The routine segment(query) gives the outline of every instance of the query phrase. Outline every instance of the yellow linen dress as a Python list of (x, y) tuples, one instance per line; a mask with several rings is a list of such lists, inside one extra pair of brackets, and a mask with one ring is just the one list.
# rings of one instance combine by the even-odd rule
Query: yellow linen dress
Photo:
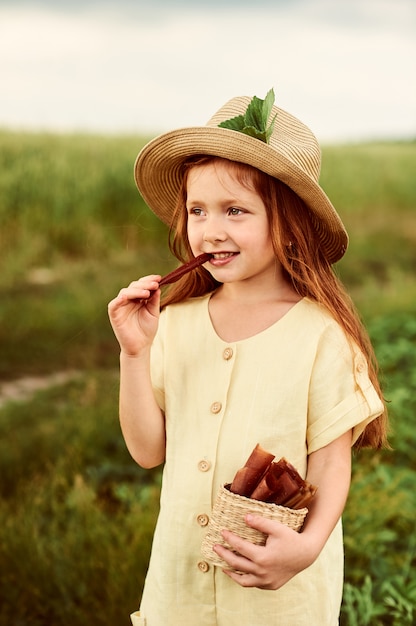
[(203, 559), (200, 550), (211, 510), (220, 485), (230, 482), (257, 443), (279, 458), (285, 456), (305, 477), (308, 454), (324, 446), (352, 428), (355, 441), (367, 423), (383, 412), (383, 406), (368, 378), (366, 361), (358, 349), (352, 349), (340, 327), (327, 312), (306, 298), (297, 303), (283, 318), (261, 333), (242, 341), (228, 343), (219, 338), (212, 325), (208, 311), (209, 295), (171, 306), (162, 312), (158, 332), (152, 351), (152, 379), (158, 402), (165, 413), (167, 440), (160, 509), (140, 611), (131, 616), (134, 626), (332, 626), (338, 624), (343, 582), (343, 547), (341, 521), (336, 527), (315, 563), (276, 591), (241, 587)]

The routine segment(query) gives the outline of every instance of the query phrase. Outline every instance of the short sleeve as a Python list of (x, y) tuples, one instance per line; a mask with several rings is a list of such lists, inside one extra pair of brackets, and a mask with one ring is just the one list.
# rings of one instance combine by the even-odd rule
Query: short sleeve
[(159, 320), (158, 330), (152, 345), (151, 354), (151, 377), (154, 395), (157, 403), (161, 410), (165, 413), (165, 405), (164, 362), (164, 343), (163, 339), (166, 322), (166, 315), (165, 311), (162, 311)]
[(353, 443), (359, 438), (368, 423), (383, 413), (384, 407), (369, 378), (367, 360), (357, 346), (348, 341), (341, 328), (335, 322), (326, 328), (320, 339), (312, 372), (309, 393), (307, 441), (309, 454), (327, 445), (349, 430), (353, 430)]

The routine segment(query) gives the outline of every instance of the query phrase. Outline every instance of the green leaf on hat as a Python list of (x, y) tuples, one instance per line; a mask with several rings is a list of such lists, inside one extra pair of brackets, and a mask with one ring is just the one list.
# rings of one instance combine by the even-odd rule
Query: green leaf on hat
[(274, 128), (276, 114), (268, 127), (267, 124), (273, 107), (275, 96), (272, 88), (267, 94), (264, 100), (254, 96), (250, 102), (244, 115), (240, 115), (220, 123), (219, 127), (237, 131), (255, 138), (266, 143), (268, 143)]

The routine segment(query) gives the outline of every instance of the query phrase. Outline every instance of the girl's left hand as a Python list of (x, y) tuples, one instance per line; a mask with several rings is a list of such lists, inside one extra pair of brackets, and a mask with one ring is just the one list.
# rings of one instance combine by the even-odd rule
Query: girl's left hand
[(317, 555), (305, 536), (276, 521), (269, 520), (260, 516), (246, 515), (246, 524), (268, 535), (265, 546), (258, 546), (226, 530), (222, 531), (223, 537), (229, 545), (238, 551), (241, 556), (235, 554), (223, 546), (217, 544), (214, 548), (215, 552), (232, 567), (241, 571), (241, 574), (224, 569), (223, 572), (243, 587), (254, 587), (271, 590), (275, 590), (281, 587), (298, 573), (313, 563)]

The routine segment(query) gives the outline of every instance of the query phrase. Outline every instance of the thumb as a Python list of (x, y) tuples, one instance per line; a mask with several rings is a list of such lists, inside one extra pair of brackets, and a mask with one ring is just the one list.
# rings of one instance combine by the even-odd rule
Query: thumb
[(250, 514), (246, 514), (245, 520), (247, 525), (268, 535), (277, 535), (285, 532), (285, 530), (291, 530), (283, 524), (275, 520), (271, 520), (261, 516)]
[(158, 316), (160, 308), (161, 293), (160, 289), (158, 289), (151, 293), (149, 298), (146, 302), (146, 306), (149, 312), (153, 314)]

